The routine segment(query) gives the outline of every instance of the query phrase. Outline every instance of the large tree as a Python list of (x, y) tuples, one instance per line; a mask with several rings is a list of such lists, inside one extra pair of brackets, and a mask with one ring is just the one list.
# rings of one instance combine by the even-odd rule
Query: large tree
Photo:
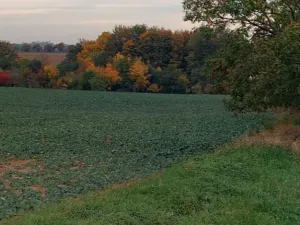
[(300, 4), (299, 0), (224, 0), (184, 0), (183, 5), (185, 13), (185, 19), (194, 22), (203, 22), (213, 26), (218, 25), (224, 26), (229, 25), (235, 29), (241, 29), (248, 32), (247, 34), (262, 37), (271, 36), (275, 36), (283, 31), (286, 26), (292, 22), (300, 21)]
[(139, 44), (136, 49), (138, 57), (141, 57), (144, 62), (156, 67), (165, 67), (169, 64), (171, 59), (172, 59), (172, 32), (168, 30), (160, 29), (162, 30), (155, 29), (157, 30), (151, 30), (150, 28), (150, 30), (146, 32), (141, 35), (141, 40)]

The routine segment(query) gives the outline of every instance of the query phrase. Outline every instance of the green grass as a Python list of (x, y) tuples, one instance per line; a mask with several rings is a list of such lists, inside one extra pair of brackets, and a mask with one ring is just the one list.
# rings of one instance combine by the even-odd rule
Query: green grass
[[(222, 102), (223, 96), (195, 95), (167, 95), (120, 93), (45, 90), (41, 89), (24, 89), (0, 88), (0, 165), (16, 159), (35, 159), (34, 167), (37, 172), (22, 173), (8, 172), (3, 178), (10, 181), (11, 190), (6, 189), (4, 181), (0, 179), (0, 220), (19, 213), (57, 202), (62, 199), (102, 188), (113, 183), (120, 183), (128, 180), (141, 178), (162, 170), (189, 156), (214, 150), (216, 146), (223, 144), (250, 130), (259, 129), (263, 115), (248, 114), (235, 117), (225, 110)], [(46, 197), (42, 198), (39, 192), (28, 187), (39, 185), (46, 189)], [(37, 165), (43, 166), (42, 171)]]
[(115, 188), (91, 193), (77, 200), (65, 201), (58, 205), (39, 210), (33, 213), (29, 213), (11, 220), (5, 221), (3, 225), (109, 225), (141, 225), (177, 225), (205, 225), (209, 224), (222, 225), (232, 224), (237, 225), (283, 225), (300, 224), (300, 181), (299, 177), (300, 171), (300, 156), (277, 147), (264, 147), (241, 147), (231, 150), (227, 149), (216, 153), (204, 154), (168, 169), (163, 175), (149, 178), (131, 187)]

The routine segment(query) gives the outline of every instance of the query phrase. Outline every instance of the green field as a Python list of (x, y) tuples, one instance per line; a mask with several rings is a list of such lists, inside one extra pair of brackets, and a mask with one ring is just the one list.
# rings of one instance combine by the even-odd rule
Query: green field
[(127, 188), (109, 189), (103, 192), (94, 192), (73, 201), (65, 201), (58, 205), (34, 212), (6, 222), (2, 225), (114, 225), (202, 225), (283, 225), (300, 224), (300, 198), (300, 156), (276, 147), (260, 147), (240, 147), (236, 149), (224, 149), (219, 152), (211, 154), (205, 154), (186, 161), (169, 169), (161, 176), (153, 177)]
[(39, 89), (24, 89), (0, 88), (0, 215), (1, 219), (29, 210), (33, 209), (93, 190), (100, 189), (113, 184), (148, 176), (189, 156), (214, 150), (216, 146), (223, 144), (250, 130), (259, 128), (262, 115), (250, 114), (235, 116), (225, 110), (222, 101), (226, 96), (192, 95), (165, 95), (145, 94), (47, 90)]

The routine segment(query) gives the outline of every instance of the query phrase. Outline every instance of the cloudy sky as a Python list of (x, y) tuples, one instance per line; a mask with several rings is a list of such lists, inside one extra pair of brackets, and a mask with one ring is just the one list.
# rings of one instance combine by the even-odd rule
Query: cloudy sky
[(130, 25), (140, 23), (144, 23), (148, 25), (157, 25), (172, 29), (189, 29), (193, 27), (191, 23), (183, 21), (183, 15), (181, 3), (182, 0), (0, 0), (0, 40), (7, 40), (15, 43), (37, 41), (45, 41), (75, 43), (79, 38), (94, 39), (103, 31), (111, 31), (116, 24)]

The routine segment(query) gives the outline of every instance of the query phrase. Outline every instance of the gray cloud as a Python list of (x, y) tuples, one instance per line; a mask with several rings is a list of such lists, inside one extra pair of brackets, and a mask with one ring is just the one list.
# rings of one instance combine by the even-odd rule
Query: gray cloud
[(183, 16), (181, 4), (181, 0), (151, 0), (153, 1), (137, 0), (63, 0), (0, 0), (1, 7), (0, 12), (0, 21), (5, 21), (0, 23), (0, 40), (8, 40), (12, 42), (24, 42), (40, 40), (41, 41), (48, 40), (56, 42), (61, 41), (68, 43), (75, 43), (79, 38), (94, 39), (103, 31), (111, 31), (116, 24), (132, 25), (138, 23), (144, 23), (150, 26), (154, 25), (161, 26), (172, 29), (189, 29), (193, 27), (192, 24), (183, 22)]

